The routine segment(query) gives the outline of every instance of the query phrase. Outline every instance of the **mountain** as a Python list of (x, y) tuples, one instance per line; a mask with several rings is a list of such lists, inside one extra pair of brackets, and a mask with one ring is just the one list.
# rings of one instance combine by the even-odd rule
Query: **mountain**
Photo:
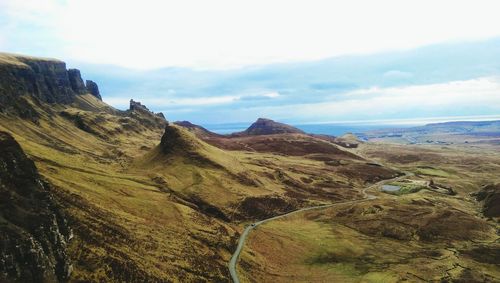
[(305, 133), (301, 130), (292, 126), (277, 122), (270, 119), (260, 118), (251, 125), (245, 131), (233, 134), (233, 136), (253, 136), (262, 135), (283, 134), (303, 134)]

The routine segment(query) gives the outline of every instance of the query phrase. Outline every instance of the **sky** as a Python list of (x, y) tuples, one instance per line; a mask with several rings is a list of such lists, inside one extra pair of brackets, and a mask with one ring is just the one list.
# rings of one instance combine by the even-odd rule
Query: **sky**
[(105, 101), (120, 109), (126, 108), (131, 98), (141, 101), (155, 111), (163, 111), (169, 120), (188, 120), (203, 124), (253, 121), (258, 117), (267, 117), (291, 123), (303, 123), (474, 116), (500, 115), (500, 2), (477, 0), (472, 1), (380, 0), (376, 1), (268, 0), (155, 1), (79, 0), (0, 0), (0, 51), (58, 58), (79, 69), (86, 78), (97, 81)]

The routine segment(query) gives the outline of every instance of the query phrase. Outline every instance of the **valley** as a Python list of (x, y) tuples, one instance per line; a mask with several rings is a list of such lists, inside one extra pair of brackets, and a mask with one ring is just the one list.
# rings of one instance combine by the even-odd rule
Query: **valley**
[[(0, 232), (8, 231), (20, 242), (2, 240), (0, 247), (0, 281), (141, 282), (231, 282), (229, 263), (244, 234), (241, 253), (233, 263), (241, 282), (340, 281), (394, 282), (401, 281), (497, 281), (499, 258), (498, 184), (500, 180), (500, 156), (497, 143), (408, 145), (376, 140), (364, 143), (352, 135), (337, 137), (309, 134), (288, 125), (261, 117), (246, 130), (229, 135), (220, 135), (188, 122), (169, 122), (167, 113), (154, 113), (141, 103), (131, 100), (129, 110), (118, 110), (103, 102), (96, 83), (83, 83), (79, 70), (67, 68), (63, 61), (0, 53), (0, 131), (7, 141), (18, 143), (19, 148), (3, 148), (0, 170)], [(28, 207), (55, 217), (48, 233), (40, 227), (38, 220), (23, 224)], [(420, 183), (425, 188), (400, 190), (398, 195), (380, 191), (380, 186), (387, 183), (408, 187)], [(33, 166), (18, 168), (12, 157), (12, 151), (23, 153)], [(37, 252), (20, 255), (12, 247), (17, 244), (27, 251), (31, 249), (31, 242), (37, 243)], [(23, 170), (30, 170), (30, 186), (23, 184)], [(27, 258), (38, 265), (37, 270), (23, 264)], [(43, 201), (38, 200), (39, 191), (44, 191)]]
[[(398, 181), (387, 182), (404, 186), (417, 183), (420, 188), (399, 193), (384, 192), (381, 185), (371, 191), (377, 198), (368, 202), (340, 204), (334, 207), (300, 213), (261, 225), (252, 232), (242, 253), (239, 271), (241, 282), (261, 282), (265, 281), (292, 282), (405, 282), (497, 282), (499, 277), (498, 254), (500, 248), (498, 215), (492, 218), (481, 213), (482, 209), (474, 198), (473, 188), (482, 187), (489, 182), (498, 183), (499, 158), (497, 150), (485, 148), (442, 147), (428, 146), (410, 146), (394, 144), (363, 144), (358, 149), (358, 153), (410, 173)], [(442, 188), (454, 188), (449, 191)]]

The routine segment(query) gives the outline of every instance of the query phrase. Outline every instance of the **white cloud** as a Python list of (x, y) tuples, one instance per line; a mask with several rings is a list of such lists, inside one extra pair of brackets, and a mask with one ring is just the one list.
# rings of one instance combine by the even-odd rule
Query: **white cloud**
[(280, 96), (281, 95), (277, 92), (269, 92), (271, 93), (266, 93), (262, 95), (263, 97), (272, 98), (276, 98)]
[(390, 117), (410, 118), (428, 116), (459, 115), (463, 113), (473, 115), (496, 114), (500, 113), (500, 77), (488, 77), (475, 79), (437, 84), (407, 86), (401, 87), (360, 89), (343, 94), (334, 101), (329, 101), (318, 103), (263, 107), (240, 109), (231, 114), (238, 121), (250, 121), (262, 115), (278, 119), (300, 121), (339, 121), (372, 120)]
[[(156, 108), (160, 108), (180, 106), (204, 106), (225, 104), (233, 102), (241, 98), (238, 96), (215, 96), (213, 97), (185, 98), (143, 98), (140, 102), (144, 105), (149, 107), (153, 106)], [(109, 104), (119, 108), (127, 108), (130, 100), (128, 98), (118, 97), (105, 97), (104, 101)]]
[[(280, 94), (276, 92), (267, 92), (262, 94), (251, 94), (231, 95), (221, 96), (199, 97), (184, 97), (166, 96), (161, 98), (155, 97), (148, 97), (142, 98), (140, 102), (145, 106), (158, 108), (181, 107), (198, 107), (228, 104), (238, 101), (245, 98), (265, 97), (266, 98), (276, 98), (280, 96)], [(105, 102), (115, 107), (123, 109), (128, 108), (130, 99), (123, 97), (104, 97)], [(170, 90), (166, 93), (171, 94), (175, 93), (175, 90)]]
[[(397, 0), (362, 1), (306, 0), (295, 1), (283, 0), (265, 1), (223, 0), (201, 1), (195, 0), (173, 1), (146, 0), (140, 1), (118, 0), (74, 0), (70, 1), (48, 0), (2, 0), (0, 8), (9, 18), (23, 26), (29, 25), (41, 35), (45, 32), (58, 36), (53, 46), (46, 46), (45, 50), (53, 50), (54, 54), (43, 54), (94, 63), (105, 63), (137, 68), (149, 68), (169, 66), (185, 66), (207, 68), (222, 68), (276, 62), (319, 59), (343, 54), (370, 53), (378, 51), (411, 48), (443, 41), (479, 39), (500, 35), (499, 2), (494, 0), (459, 1), (451, 0), (432, 1), (428, 0), (401, 1)], [(24, 44), (30, 45), (29, 37)]]

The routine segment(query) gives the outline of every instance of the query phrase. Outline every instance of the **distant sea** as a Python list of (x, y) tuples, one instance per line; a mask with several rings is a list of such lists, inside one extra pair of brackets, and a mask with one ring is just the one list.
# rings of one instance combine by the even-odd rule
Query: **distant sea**
[[(320, 124), (292, 124), (292, 126), (296, 127), (308, 133), (315, 134), (324, 134), (328, 135), (339, 136), (343, 135), (347, 133), (361, 133), (366, 131), (390, 128), (400, 128), (413, 126), (415, 125), (399, 125), (367, 124), (327, 124), (324, 123)], [(204, 125), (204, 127), (213, 132), (221, 134), (228, 134), (245, 130), (252, 123), (229, 123), (227, 124), (216, 124)]]
[[(374, 120), (364, 122), (360, 121), (354, 122), (322, 123), (296, 124), (290, 123), (290, 125), (294, 126), (308, 133), (315, 134), (323, 134), (335, 136), (340, 136), (349, 133), (362, 133), (367, 131), (387, 129), (397, 129), (408, 128), (418, 126), (423, 126), (427, 124), (457, 121), (485, 121), (500, 120), (500, 115), (479, 115), (474, 116), (459, 116), (437, 117), (411, 118), (402, 119)], [(228, 134), (245, 130), (247, 128), (253, 123), (248, 122), (245, 123), (207, 124), (203, 126), (210, 131), (221, 134)]]

